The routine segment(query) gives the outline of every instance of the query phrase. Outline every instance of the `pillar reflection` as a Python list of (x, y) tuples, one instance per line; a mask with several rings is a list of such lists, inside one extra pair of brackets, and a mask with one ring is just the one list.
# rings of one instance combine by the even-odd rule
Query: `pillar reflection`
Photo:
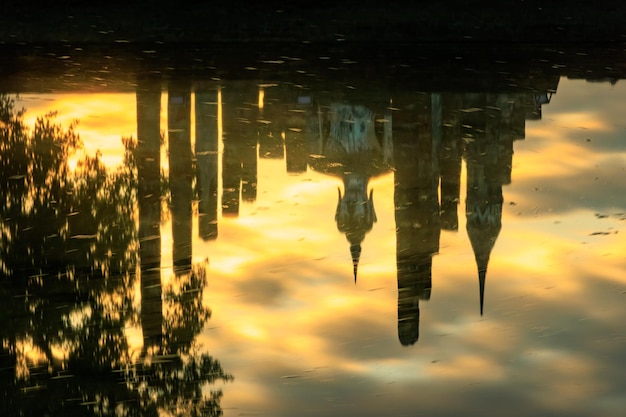
[(432, 257), (439, 251), (440, 224), (438, 194), (439, 170), (438, 152), (441, 138), (441, 96), (433, 94), (420, 94), (416, 99), (398, 104), (399, 110), (394, 114), (393, 127), (394, 166), (395, 166), (394, 198), (396, 229), (396, 246), (398, 297), (398, 336), (402, 345), (412, 345), (418, 340), (420, 319), (419, 300), (430, 300), (432, 285)]
[(159, 83), (147, 81), (142, 83), (138, 86), (136, 94), (137, 106), (137, 146), (135, 152), (136, 163), (137, 161), (139, 221), (139, 257), (141, 277), (141, 318), (144, 344), (144, 349), (161, 344), (162, 334), (162, 317), (161, 258), (161, 238), (160, 227), (161, 204), (160, 147), (161, 143), (160, 120), (161, 92)]
[(195, 153), (197, 172), (198, 206), (199, 216), (198, 234), (204, 240), (212, 240), (218, 237), (218, 153), (219, 149), (218, 126), (218, 88), (198, 84), (195, 90), (195, 116), (196, 126)]
[(189, 82), (180, 81), (169, 85), (168, 108), (168, 119), (169, 181), (171, 198), (170, 205), (172, 220), (173, 254), (174, 267), (176, 274), (188, 272), (191, 268), (192, 248), (192, 184), (193, 178), (191, 136), (191, 87)]
[[(204, 240), (216, 239), (220, 209), (223, 216), (239, 216), (241, 202), (256, 200), (258, 158), (284, 158), (286, 173), (297, 175), (311, 169), (340, 179), (335, 215), (336, 228), (347, 238), (355, 283), (365, 237), (377, 220), (370, 180), (376, 176), (394, 170), (394, 215), (396, 226), (396, 262), (398, 297), (398, 337), (402, 345), (413, 345), (418, 341), (420, 332), (420, 303), (430, 299), (433, 287), (433, 258), (438, 253), (441, 231), (458, 232), (463, 159), (466, 167), (465, 213), (466, 231), (475, 256), (478, 273), (480, 314), (484, 311), (488, 261), (502, 227), (502, 186), (510, 183), (514, 140), (524, 139), (525, 119), (541, 117), (541, 107), (550, 96), (542, 92), (448, 92), (396, 93), (390, 105), (388, 98), (341, 99), (298, 87), (239, 81), (220, 86), (199, 83), (195, 85), (195, 116), (196, 122), (195, 155), (199, 237)], [(168, 108), (170, 144), (170, 189), (172, 200), (175, 269), (181, 277), (191, 269), (191, 192), (193, 157), (189, 133), (190, 125), (190, 85), (171, 84)], [(223, 154), (219, 154), (218, 119), (218, 88), (223, 88)], [(218, 195), (220, 156), (223, 191)], [(556, 84), (545, 85), (546, 91), (556, 89)]]
[(257, 137), (255, 128), (259, 116), (255, 98), (257, 93), (255, 84), (235, 84), (222, 90), (223, 116), (223, 166), (222, 179), (223, 183), (222, 210), (222, 215), (235, 217), (239, 216), (239, 207), (241, 200), (256, 201), (257, 179)]
[(441, 132), (442, 132), (439, 160), (441, 178), (440, 182), (441, 196), (441, 226), (443, 230), (458, 231), (458, 206), (460, 198), (461, 169), (462, 165), (463, 145), (460, 133), (461, 126), (459, 114), (460, 103), (461, 99), (459, 95), (450, 93), (442, 93), (443, 108)]

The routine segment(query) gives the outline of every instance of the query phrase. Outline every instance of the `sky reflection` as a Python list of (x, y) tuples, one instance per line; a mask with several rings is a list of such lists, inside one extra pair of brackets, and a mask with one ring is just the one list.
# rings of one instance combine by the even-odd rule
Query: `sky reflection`
[[(332, 228), (330, 206), (325, 212), (309, 201), (297, 202), (303, 218), (318, 218), (307, 233), (299, 223), (298, 236), (327, 235), (325, 242), (313, 242), (299, 258), (293, 258), (300, 237), (267, 233), (261, 240), (275, 245), (292, 243), (277, 255), (270, 249), (227, 284), (218, 273), (211, 282), (208, 301), (215, 309), (214, 328), (205, 334), (209, 345), (225, 362), (240, 368), (239, 379), (258, 382), (255, 388), (246, 383), (246, 394), (227, 388), (224, 403), (234, 414), (254, 411), (287, 416), (297, 408), (300, 414), (339, 413), (343, 415), (402, 415), (420, 411), (435, 415), (529, 415), (616, 415), (625, 404), (619, 393), (625, 379), (614, 369), (623, 369), (624, 332), (615, 326), (617, 318), (625, 314), (623, 273), (626, 262), (623, 256), (624, 155), (616, 151), (619, 122), (606, 116), (614, 111), (614, 95), (606, 103), (598, 90), (607, 86), (562, 79), (558, 94), (543, 109), (543, 120), (526, 122), (526, 140), (516, 142), (511, 185), (504, 186), (503, 227), (491, 255), (487, 279), (485, 316), (479, 316), (476, 266), (465, 231), (465, 217), (459, 215), (459, 232), (441, 233), (439, 254), (433, 258), (433, 291), (431, 301), (421, 303), (420, 341), (409, 349), (399, 345), (395, 328), (397, 295), (394, 262), (393, 204), (393, 174), (380, 178), (374, 187), (378, 220), (364, 242), (358, 284), (351, 286), (347, 278), (345, 244)], [(332, 202), (332, 191), (320, 189), (319, 200)], [(215, 241), (211, 259), (218, 263), (220, 247), (223, 242)], [(253, 288), (255, 299), (245, 298), (245, 287)], [(241, 231), (241, 236), (255, 236), (260, 230)], [(465, 182), (461, 183), (461, 201), (465, 201)], [(572, 93), (588, 99), (571, 101)], [(258, 390), (258, 396), (250, 396), (250, 389)], [(265, 185), (259, 180), (259, 196)]]
[[(218, 209), (218, 237), (205, 240), (200, 237), (196, 200), (191, 244), (194, 263), (208, 258), (208, 285), (202, 298), (213, 314), (197, 341), (235, 375), (235, 381), (224, 385), (223, 415), (317, 416), (447, 415), (516, 416), (617, 416), (626, 406), (622, 391), (626, 385), (626, 332), (619, 323), (626, 312), (625, 200), (626, 170), (623, 111), (626, 92), (624, 84), (608, 85), (563, 79), (549, 104), (543, 104), (541, 120), (525, 121), (525, 139), (515, 141), (510, 184), (502, 186), (501, 228), (490, 256), (486, 281), (484, 315), (480, 315), (478, 269), (466, 228), (467, 162), (461, 168), (457, 231), (440, 230), (438, 253), (432, 257), (432, 295), (419, 301), (419, 341), (411, 346), (401, 346), (398, 333), (398, 277), (394, 194), (399, 170), (380, 172), (366, 184), (373, 193), (377, 220), (362, 242), (357, 281), (353, 280), (351, 245), (336, 224), (337, 188), (345, 187), (341, 177), (309, 167), (302, 172), (288, 174), (285, 159), (258, 158), (255, 199), (239, 203), (237, 214), (228, 216)], [(63, 120), (80, 119), (78, 129), (89, 153), (99, 148), (106, 163), (114, 166), (123, 158), (120, 136), (137, 134), (135, 100), (133, 95), (22, 96), (29, 115), (56, 109)], [(172, 268), (172, 218), (165, 216), (160, 228), (163, 266)], [(264, 106), (265, 116), (271, 121), (271, 107)]]

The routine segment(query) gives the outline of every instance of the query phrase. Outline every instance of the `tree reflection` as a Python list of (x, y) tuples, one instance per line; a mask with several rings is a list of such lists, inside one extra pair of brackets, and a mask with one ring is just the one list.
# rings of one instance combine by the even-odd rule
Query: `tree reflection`
[(136, 386), (140, 397), (140, 403), (145, 410), (165, 410), (172, 416), (214, 416), (221, 415), (220, 403), (221, 391), (213, 391), (207, 396), (202, 392), (203, 385), (213, 383), (219, 380), (232, 380), (231, 376), (225, 373), (218, 362), (206, 353), (200, 353), (193, 340), (210, 316), (210, 311), (202, 305), (202, 289), (206, 284), (206, 264), (193, 265), (189, 274), (177, 274), (165, 291), (165, 307), (164, 334), (163, 343), (157, 345), (145, 346), (135, 370), (127, 380), (131, 380)]
[[(135, 301), (134, 288), (138, 273), (145, 274), (144, 261), (150, 266), (149, 253), (141, 253), (137, 217), (147, 213), (137, 209), (146, 178), (138, 174), (137, 156), (141, 154), (135, 141), (126, 138), (125, 164), (115, 172), (108, 172), (98, 157), (83, 157), (72, 170), (67, 160), (82, 146), (73, 125), (65, 129), (55, 123), (53, 114), (38, 118), (32, 130), (24, 126), (22, 110), (15, 110), (12, 98), (0, 95), (0, 190), (3, 200), (0, 206), (0, 299), (4, 305), (0, 312), (0, 319), (4, 324), (0, 330), (0, 415), (98, 415), (220, 415), (220, 391), (206, 393), (205, 386), (220, 380), (232, 379), (214, 358), (201, 351), (194, 340), (210, 316), (210, 311), (202, 303), (203, 289), (206, 285), (205, 265), (200, 264), (172, 279), (164, 292), (161, 323), (162, 339), (152, 341), (139, 352), (131, 342), (130, 333), (142, 323), (143, 314)], [(160, 280), (159, 262), (153, 266)], [(152, 224), (154, 217), (149, 215), (148, 223)]]

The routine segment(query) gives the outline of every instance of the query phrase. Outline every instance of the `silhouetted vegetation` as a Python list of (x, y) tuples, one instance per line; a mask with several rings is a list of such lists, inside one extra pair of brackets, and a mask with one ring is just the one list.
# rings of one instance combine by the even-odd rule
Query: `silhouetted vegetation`
[(165, 410), (171, 415), (220, 416), (221, 391), (203, 392), (203, 387), (219, 380), (231, 380), (217, 361), (196, 346), (195, 339), (210, 316), (210, 310), (202, 304), (203, 289), (206, 285), (205, 265), (197, 265), (174, 280), (164, 294), (153, 301), (166, 306), (158, 345), (145, 346), (153, 339), (146, 340), (140, 353), (129, 341), (129, 331), (143, 325), (141, 311), (136, 302), (135, 285), (142, 261), (137, 226), (137, 197), (138, 181), (134, 141), (126, 138), (126, 164), (110, 173), (97, 155), (81, 157), (73, 169), (68, 161), (83, 146), (74, 125), (64, 128), (54, 122), (54, 113), (39, 117), (32, 128), (24, 126), (24, 110), (16, 110), (12, 98), (2, 95), (0, 99), (0, 191), (3, 200), (0, 206), (0, 319), (4, 323), (0, 331), (0, 414), (4, 416), (21, 415), (105, 416), (110, 415), (156, 415)]

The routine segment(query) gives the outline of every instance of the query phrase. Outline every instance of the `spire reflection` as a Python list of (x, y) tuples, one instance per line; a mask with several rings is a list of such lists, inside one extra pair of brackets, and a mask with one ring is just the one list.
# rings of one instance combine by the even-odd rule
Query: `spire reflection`
[(261, 158), (284, 158), (286, 172), (297, 175), (306, 172), (307, 168), (341, 179), (342, 185), (338, 190), (335, 217), (338, 231), (346, 236), (352, 262), (352, 273), (356, 284), (363, 241), (377, 219), (370, 179), (390, 171), (394, 172), (394, 213), (396, 225), (396, 259), (398, 294), (398, 336), (402, 345), (413, 345), (419, 338), (420, 314), (419, 303), (430, 299), (433, 288), (433, 257), (438, 254), (441, 231), (457, 232), (459, 227), (458, 207), (460, 203), (463, 159), (466, 167), (465, 214), (467, 235), (475, 255), (478, 277), (480, 315), (484, 313), (488, 261), (502, 226), (502, 186), (510, 183), (514, 141), (524, 137), (525, 120), (541, 118), (541, 106), (549, 101), (549, 91), (555, 91), (557, 79), (551, 79), (541, 91), (490, 93), (444, 92), (396, 93), (391, 101), (361, 97), (353, 93), (353, 99), (300, 88), (266, 85), (256, 90), (262, 106), (253, 106), (253, 84), (235, 83), (230, 87), (229, 110), (225, 114), (224, 186), (222, 213), (226, 215), (238, 213), (244, 163), (243, 158), (246, 138), (255, 137), (249, 130), (255, 116), (257, 142), (251, 141), (250, 148), (258, 144)]
[[(354, 280), (356, 284), (362, 242), (377, 220), (374, 204), (373, 190), (368, 187), (370, 179), (389, 171), (390, 167), (386, 156), (390, 153), (389, 144), (376, 134), (375, 124), (377, 118), (375, 112), (365, 106), (346, 103), (331, 102), (328, 106), (320, 106), (316, 112), (310, 107), (309, 117), (311, 121), (307, 133), (310, 140), (309, 148), (315, 151), (308, 164), (316, 170), (342, 179), (343, 191), (339, 188), (335, 219), (338, 230), (345, 235), (350, 245), (350, 252), (352, 260)], [(299, 103), (308, 102), (301, 97)]]

